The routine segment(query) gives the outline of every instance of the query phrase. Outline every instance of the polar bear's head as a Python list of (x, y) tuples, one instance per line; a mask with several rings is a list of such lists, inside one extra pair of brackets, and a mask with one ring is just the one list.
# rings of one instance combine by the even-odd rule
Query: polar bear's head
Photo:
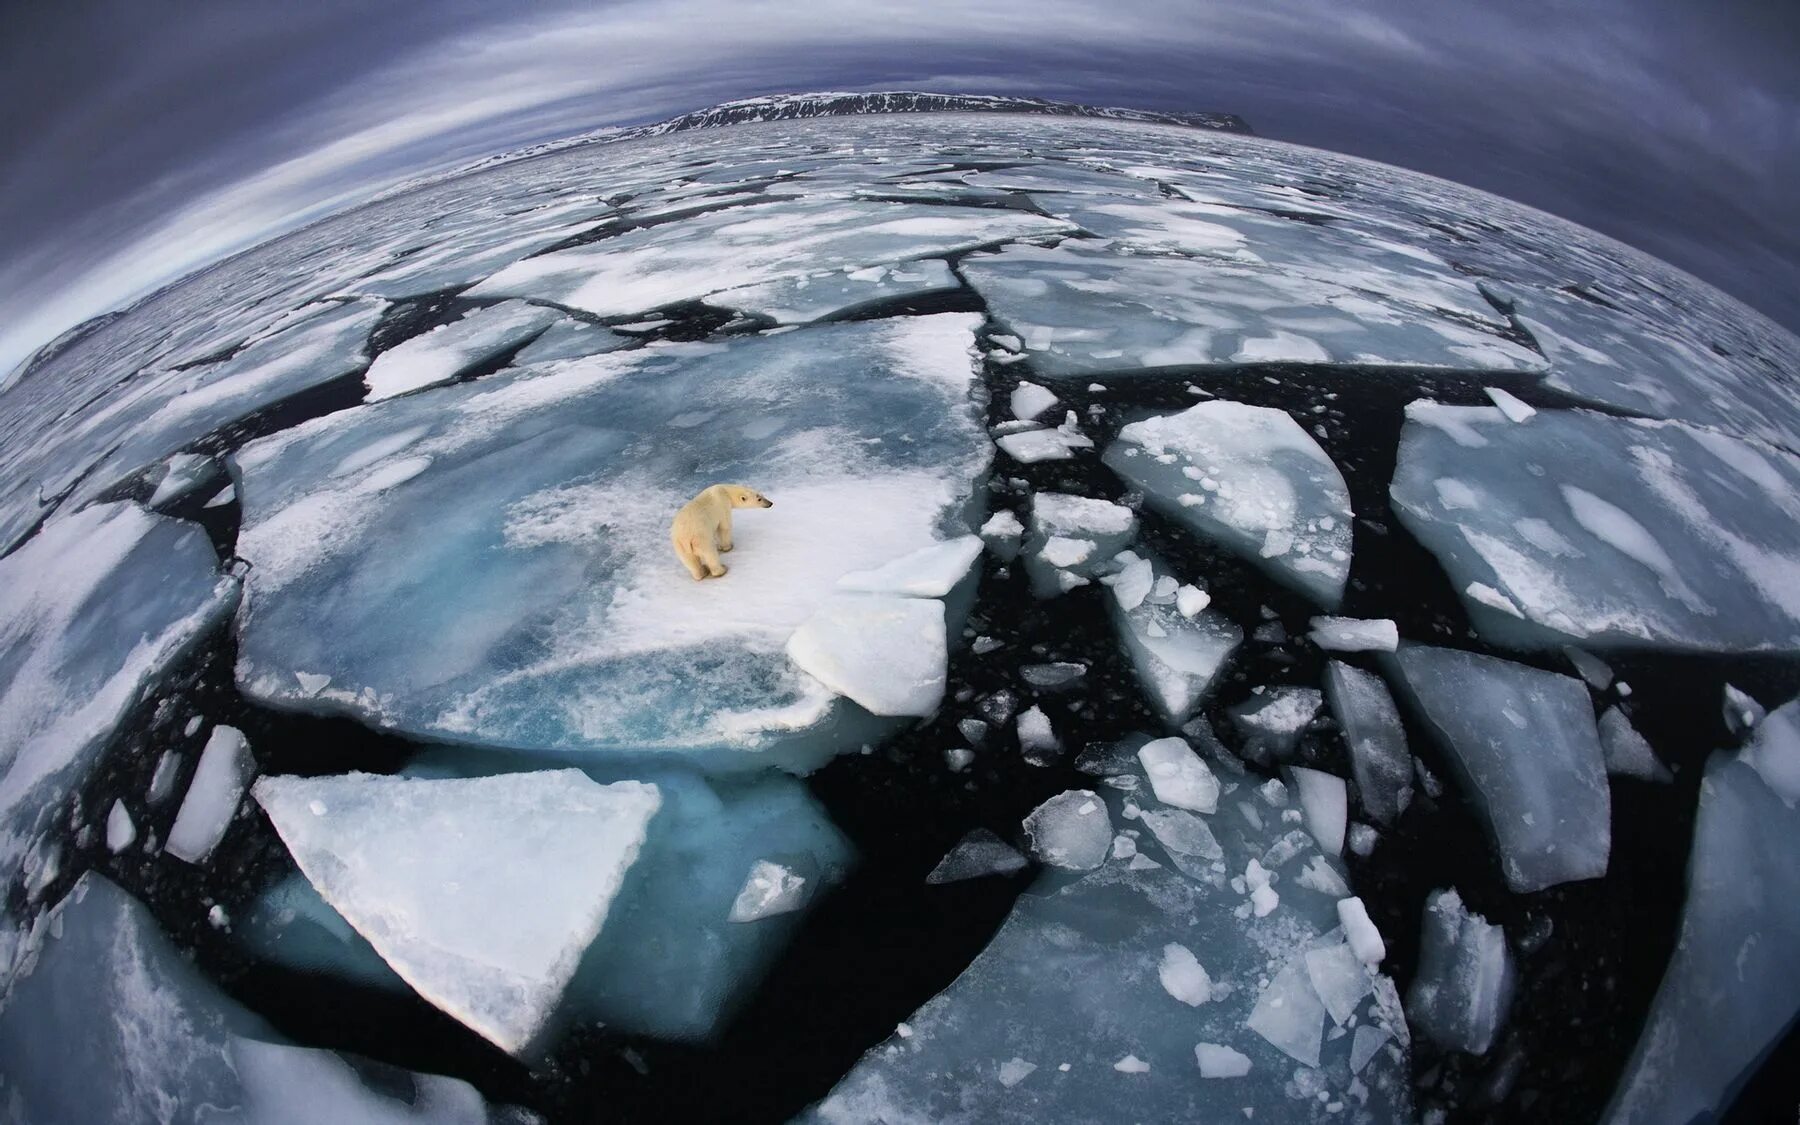
[(754, 489), (735, 484), (722, 485), (733, 508), (751, 508), (755, 507), (768, 508), (773, 506), (772, 502)]

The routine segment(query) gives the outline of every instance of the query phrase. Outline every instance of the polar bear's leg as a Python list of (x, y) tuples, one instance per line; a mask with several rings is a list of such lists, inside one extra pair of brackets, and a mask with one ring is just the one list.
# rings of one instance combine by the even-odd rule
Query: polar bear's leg
[(676, 553), (684, 566), (696, 581), (703, 580), (708, 573), (694, 552), (688, 545), (678, 541), (676, 545)]
[(727, 567), (720, 561), (717, 550), (711, 542), (702, 541), (696, 545), (696, 554), (701, 564), (705, 567), (708, 574), (713, 577), (720, 577), (727, 573)]
[(733, 549), (732, 528), (731, 518), (728, 510), (717, 531), (718, 551), (727, 553)]

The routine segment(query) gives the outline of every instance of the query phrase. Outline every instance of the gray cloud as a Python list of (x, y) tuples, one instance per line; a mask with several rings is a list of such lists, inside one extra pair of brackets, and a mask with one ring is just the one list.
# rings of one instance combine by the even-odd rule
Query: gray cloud
[(101, 4), (29, 7), (0, 46), (0, 96), (14, 111), (0, 128), (0, 284), (0, 371), (58, 331), (224, 254), (406, 178), (506, 148), (605, 125), (646, 120), (728, 98), (794, 89), (908, 87), (1028, 93), (1106, 103), (1240, 111), (1265, 135), (1381, 159), (1493, 190), (1625, 239), (1743, 297), (1791, 326), (1800, 326), (1800, 71), (1800, 18), (1773, 5), (1531, 0), (1477, 7), (1380, 0), (1351, 4), (1015, 0), (990, 5), (691, 1), (521, 8), (467, 3), (325, 3)]

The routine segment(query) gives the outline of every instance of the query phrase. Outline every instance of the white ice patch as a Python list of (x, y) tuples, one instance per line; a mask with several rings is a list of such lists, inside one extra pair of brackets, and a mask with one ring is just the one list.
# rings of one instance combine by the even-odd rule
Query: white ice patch
[(1216, 810), (1221, 787), (1212, 771), (1184, 740), (1177, 736), (1149, 742), (1138, 750), (1138, 756), (1158, 800), (1175, 807), (1210, 814)]
[(1389, 619), (1359, 619), (1343, 617), (1320, 616), (1311, 619), (1309, 637), (1318, 648), (1334, 652), (1393, 652), (1398, 645), (1398, 631), (1395, 622)]
[(872, 570), (847, 573), (838, 579), (837, 588), (848, 591), (889, 594), (916, 597), (943, 597), (965, 578), (982, 550), (982, 539), (973, 535), (965, 535), (910, 553)]
[(244, 792), (257, 768), (242, 731), (221, 724), (213, 728), (164, 846), (165, 852), (192, 864), (203, 863), (223, 837), (235, 815)]
[(1071, 790), (1050, 798), (1035, 809), (1022, 823), (1033, 855), (1042, 862), (1057, 867), (1080, 871), (1091, 870), (1104, 863), (1112, 843), (1113, 833), (1110, 817), (1103, 803), (1094, 792), (1086, 790)]
[(1158, 977), (1165, 991), (1176, 1000), (1193, 1007), (1197, 1007), (1211, 1000), (1213, 992), (1211, 979), (1190, 949), (1178, 943), (1170, 943), (1164, 947), (1162, 958), (1158, 966)]
[(933, 714), (942, 700), (946, 677), (947, 639), (943, 604), (933, 599), (882, 595), (840, 595), (826, 602), (791, 635), (785, 649), (795, 664), (834, 692), (846, 696), (874, 714), (888, 716)]
[(800, 910), (805, 904), (809, 895), (808, 880), (785, 866), (765, 860), (758, 860), (753, 864), (742, 888), (732, 905), (728, 918), (732, 923), (747, 923)]
[(475, 311), (456, 321), (437, 327), (399, 343), (377, 356), (363, 378), (369, 389), (365, 401), (377, 401), (444, 383), (517, 347), (543, 331), (561, 316), (555, 310), (519, 301), (509, 301)]

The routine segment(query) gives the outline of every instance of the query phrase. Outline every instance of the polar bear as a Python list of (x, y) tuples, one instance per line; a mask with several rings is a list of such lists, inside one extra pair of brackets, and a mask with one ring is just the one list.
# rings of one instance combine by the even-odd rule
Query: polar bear
[(770, 508), (773, 503), (757, 491), (738, 484), (716, 484), (703, 490), (679, 510), (671, 525), (671, 539), (676, 553), (695, 580), (726, 575), (727, 569), (719, 560), (719, 554), (733, 549), (731, 514), (733, 508)]

